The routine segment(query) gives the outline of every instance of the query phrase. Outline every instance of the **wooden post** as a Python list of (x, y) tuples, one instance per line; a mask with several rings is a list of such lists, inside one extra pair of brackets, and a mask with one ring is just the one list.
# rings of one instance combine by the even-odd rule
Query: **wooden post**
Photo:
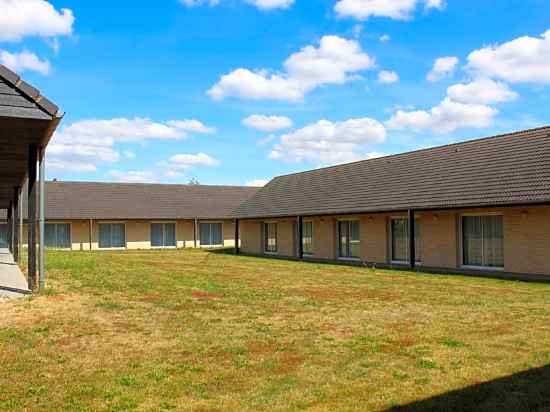
[(39, 203), (39, 273), (39, 290), (44, 290), (45, 286), (45, 149), (40, 147), (39, 152)]
[(416, 259), (415, 252), (415, 215), (412, 209), (408, 211), (409, 236), (409, 258), (410, 260), (409, 265), (411, 270), (415, 270)]
[(239, 241), (239, 219), (235, 219), (235, 253), (237, 256), (240, 252)]
[(19, 192), (19, 201), (18, 218), (17, 216), (18, 222), (18, 228), (19, 250), (17, 263), (20, 264), (21, 262), (21, 250), (23, 243), (23, 202), (24, 198), (23, 195), (23, 191), (20, 187)]
[(14, 261), (17, 263), (19, 262), (20, 246), (20, 242), (19, 221), (21, 204), (20, 201), (20, 188), (15, 186), (14, 191), (14, 210), (12, 218), (13, 222), (12, 226), (14, 243), (13, 250)]
[(37, 155), (38, 149), (36, 145), (29, 145), (28, 168), (28, 279), (29, 289), (33, 291), (36, 287), (36, 274), (37, 270), (36, 251), (36, 210), (37, 190), (36, 186), (37, 174)]
[(303, 218), (302, 216), (298, 216), (298, 255), (299, 259), (303, 259), (303, 254), (304, 256), (303, 249)]
[(13, 234), (12, 232), (13, 228), (12, 221), (13, 207), (13, 203), (10, 201), (7, 211), (7, 228), (6, 239), (9, 252), (12, 253), (13, 251)]
[(196, 217), (194, 220), (194, 248), (197, 248), (197, 243), (198, 225), (198, 220)]
[(93, 249), (93, 219), (89, 219), (89, 250), (92, 251)]

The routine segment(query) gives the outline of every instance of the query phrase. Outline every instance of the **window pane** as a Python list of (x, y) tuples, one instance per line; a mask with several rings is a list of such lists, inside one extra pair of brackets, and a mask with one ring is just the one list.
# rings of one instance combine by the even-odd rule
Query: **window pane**
[[(70, 229), (70, 224), (56, 224), (57, 232), (57, 239), (56, 237), (57, 246), (55, 247), (62, 249), (67, 249), (71, 248)], [(46, 244), (47, 246), (47, 241)]]
[(303, 225), (302, 233), (303, 237), (303, 253), (308, 254), (312, 254), (313, 252), (313, 223), (311, 222), (304, 222)]
[(391, 224), (392, 236), (392, 260), (399, 262), (404, 262), (408, 261), (408, 219), (392, 219)]
[(112, 225), (111, 234), (111, 240), (112, 246), (110, 247), (120, 248), (125, 247), (125, 233), (124, 224), (114, 224)]
[(465, 216), (462, 218), (463, 234), (463, 259), (465, 265), (476, 266), (483, 266), (483, 239), (482, 216)]
[(223, 244), (222, 233), (222, 224), (220, 223), (215, 223), (211, 224), (211, 229), (212, 245), (214, 245), (218, 246)]
[(163, 241), (163, 224), (154, 223), (152, 224), (151, 225), (151, 245), (154, 247), (160, 247), (164, 246)]
[(266, 224), (265, 225), (265, 248), (266, 252), (270, 252), (273, 253), (277, 252), (277, 224), (275, 223), (268, 223)]
[(207, 223), (200, 223), (200, 244), (206, 246), (212, 245), (211, 232), (211, 225)]
[(0, 224), (0, 248), (6, 248), (8, 247), (7, 230), (7, 224)]
[(421, 227), (420, 223), (418, 219), (415, 219), (415, 228), (414, 226), (415, 234), (415, 261), (418, 262), (422, 262), (422, 258), (421, 237)]
[(164, 224), (164, 246), (167, 247), (175, 247), (176, 245), (176, 229), (175, 224), (171, 223), (166, 223), (168, 224)]
[(349, 221), (350, 227), (350, 257), (358, 258), (360, 255), (360, 221)]
[(111, 246), (111, 225), (107, 224), (100, 224), (99, 227), (99, 247), (102, 248), (110, 248)]
[(56, 225), (54, 224), (45, 224), (45, 233), (44, 231), (45, 239), (45, 246), (48, 248), (55, 248), (57, 247), (56, 238)]
[(349, 257), (349, 225), (347, 221), (338, 221), (339, 233), (339, 257)]
[(503, 220), (502, 216), (482, 216), (483, 238), (483, 265), (489, 267), (504, 267), (503, 256)]

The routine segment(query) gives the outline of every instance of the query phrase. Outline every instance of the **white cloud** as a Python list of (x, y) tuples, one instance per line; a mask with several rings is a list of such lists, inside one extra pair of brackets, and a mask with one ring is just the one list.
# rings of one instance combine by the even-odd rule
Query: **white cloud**
[(443, 9), (445, 5), (442, 0), (339, 0), (334, 7), (336, 14), (340, 17), (351, 17), (360, 20), (366, 20), (372, 17), (385, 17), (397, 20), (410, 20), (418, 4), (424, 3), (426, 9), (436, 8)]
[(379, 41), (383, 43), (389, 42), (391, 40), (391, 36), (387, 34), (384, 34), (379, 37)]
[(246, 184), (246, 186), (253, 187), (262, 187), (268, 184), (269, 182), (269, 180), (265, 179), (257, 179), (249, 181)]
[(390, 84), (394, 83), (399, 82), (399, 77), (397, 73), (393, 71), (380, 71), (378, 74), (378, 82), (382, 84)]
[(273, 134), (271, 134), (263, 138), (257, 140), (256, 145), (260, 147), (262, 147), (268, 144), (277, 138), (276, 137), (274, 134)]
[(242, 120), (242, 124), (248, 127), (253, 129), (267, 132), (271, 132), (289, 128), (292, 127), (293, 123), (291, 119), (287, 117), (281, 116), (270, 116), (254, 114)]
[(441, 57), (436, 59), (434, 63), (433, 67), (427, 76), (427, 80), (434, 82), (453, 75), (459, 62), (458, 58), (454, 56), (447, 57)]
[(467, 69), (471, 72), (479, 76), (492, 77), (499, 78), (511, 82), (529, 82), (546, 84), (550, 84), (550, 29), (538, 37), (523, 36), (502, 44), (484, 47), (469, 54), (468, 59)]
[(70, 170), (79, 172), (96, 170), (98, 163), (111, 162), (117, 162), (120, 158), (120, 154), (115, 148), (116, 142), (142, 142), (148, 140), (176, 140), (186, 137), (186, 131), (164, 123), (155, 122), (146, 118), (136, 117), (132, 119), (118, 118), (107, 120), (84, 120), (73, 123), (56, 132), (47, 149), (47, 160), (49, 168), (61, 170)]
[(27, 70), (39, 72), (44, 75), (50, 74), (51, 70), (51, 66), (48, 60), (42, 60), (35, 54), (25, 50), (18, 53), (11, 53), (4, 50), (0, 50), (0, 63), (6, 66), (15, 72), (21, 73)]
[(336, 36), (323, 36), (318, 48), (310, 45), (291, 55), (284, 63), (285, 73), (271, 73), (266, 70), (253, 71), (243, 68), (237, 69), (221, 77), (218, 83), (213, 86), (207, 93), (215, 100), (221, 100), (231, 96), (246, 99), (266, 99), (296, 101), (303, 99), (306, 94), (319, 86), (329, 84), (342, 84), (354, 79), (353, 74), (374, 67), (375, 63), (373, 59), (361, 49), (359, 43), (354, 40), (349, 40)]
[(110, 170), (108, 173), (109, 176), (117, 181), (121, 182), (130, 183), (154, 183), (159, 181), (159, 180), (155, 173), (151, 171), (146, 170), (138, 171), (130, 171)]
[(382, 157), (386, 156), (386, 154), (374, 151), (367, 153), (365, 157), (370, 160), (371, 159), (379, 158)]
[[(244, 0), (245, 2), (254, 6), (261, 10), (265, 10), (282, 9), (288, 8), (294, 4), (294, 0)], [(194, 7), (199, 5), (206, 4), (210, 6), (215, 6), (220, 4), (220, 0), (179, 0), (182, 4), (188, 7)]]
[(273, 159), (278, 159), (297, 162), (306, 161), (318, 162), (322, 164), (335, 164), (361, 159), (361, 149), (366, 146), (381, 143), (386, 139), (386, 131), (383, 125), (376, 120), (368, 118), (359, 118), (351, 119), (341, 122), (333, 122), (326, 120), (322, 120), (282, 136), (280, 142), (273, 149), (269, 157)]
[(451, 132), (459, 128), (484, 128), (488, 127), (492, 124), (494, 116), (498, 115), (498, 110), (485, 105), (475, 104), (465, 104), (452, 101), (448, 96), (439, 105), (434, 107), (428, 111), (423, 110), (409, 111), (398, 110), (385, 124), (390, 129), (395, 129), (399, 130), (406, 129), (417, 131), (429, 129), (437, 133), (444, 133)]
[(0, 41), (19, 41), (24, 37), (29, 36), (52, 37), (72, 34), (73, 24), (75, 19), (73, 13), (70, 9), (62, 9), (58, 12), (47, 0), (0, 0)]
[(203, 166), (216, 166), (220, 164), (219, 161), (206, 154), (201, 152), (196, 154), (177, 154), (173, 156), (169, 159), (168, 165), (173, 169), (180, 170), (185, 169), (189, 169), (194, 167)]
[(447, 89), (447, 94), (453, 101), (468, 104), (489, 104), (509, 101), (517, 98), (518, 94), (510, 89), (508, 85), (502, 82), (498, 82), (490, 79), (478, 79), (466, 84), (461, 83), (453, 85)]
[(188, 119), (186, 120), (172, 120), (167, 122), (167, 125), (171, 126), (177, 129), (190, 132), (205, 134), (211, 134), (216, 132), (216, 128), (212, 127), (208, 127), (201, 122), (195, 119)]
[(132, 159), (136, 157), (135, 153), (133, 151), (129, 150), (125, 150), (123, 153), (126, 158), (128, 159)]

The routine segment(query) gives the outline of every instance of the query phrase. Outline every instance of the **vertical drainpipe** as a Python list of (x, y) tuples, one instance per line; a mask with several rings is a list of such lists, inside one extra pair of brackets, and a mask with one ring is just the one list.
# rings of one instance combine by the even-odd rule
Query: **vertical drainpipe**
[(13, 211), (12, 202), (10, 201), (7, 211), (7, 237), (6, 239), (9, 252), (11, 253), (13, 248), (13, 244), (12, 227), (13, 227), (12, 222), (12, 213)]
[(416, 258), (415, 253), (415, 214), (413, 209), (409, 209), (408, 213), (409, 233), (409, 258), (410, 260), (409, 265), (411, 270), (415, 269)]
[(303, 218), (302, 216), (298, 216), (298, 257), (300, 260), (303, 259)]
[(28, 168), (28, 238), (28, 285), (30, 290), (34, 290), (36, 286), (36, 233), (36, 214), (37, 176), (37, 161), (38, 149), (36, 145), (29, 145)]
[(14, 191), (14, 208), (12, 216), (13, 224), (12, 222), (13, 238), (14, 239), (13, 246), (13, 250), (14, 260), (17, 264), (19, 261), (20, 248), (19, 227), (19, 220), (21, 204), (20, 201), (20, 188), (15, 186)]
[(196, 250), (197, 246), (198, 222), (198, 218), (195, 218), (194, 221), (194, 247)]
[(19, 191), (19, 198), (18, 219), (18, 226), (17, 231), (18, 229), (19, 248), (18, 259), (17, 263), (21, 263), (21, 250), (23, 243), (23, 198), (24, 200), (22, 188)]
[(45, 288), (45, 149), (40, 147), (39, 154), (39, 289), (42, 290)]
[(235, 243), (235, 253), (237, 256), (240, 252), (239, 241), (239, 219), (235, 219), (235, 235), (234, 239)]

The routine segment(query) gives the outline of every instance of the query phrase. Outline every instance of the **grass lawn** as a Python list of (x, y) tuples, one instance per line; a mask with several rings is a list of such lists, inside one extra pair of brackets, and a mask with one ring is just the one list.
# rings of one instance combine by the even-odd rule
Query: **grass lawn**
[(47, 266), (49, 288), (44, 294), (18, 300), (0, 301), (0, 410), (76, 411), (81, 410), (385, 410), (418, 401), (402, 410), (523, 410), (550, 407), (550, 285), (452, 276), (442, 276), (273, 260), (194, 250), (170, 251), (80, 252), (49, 252)]

